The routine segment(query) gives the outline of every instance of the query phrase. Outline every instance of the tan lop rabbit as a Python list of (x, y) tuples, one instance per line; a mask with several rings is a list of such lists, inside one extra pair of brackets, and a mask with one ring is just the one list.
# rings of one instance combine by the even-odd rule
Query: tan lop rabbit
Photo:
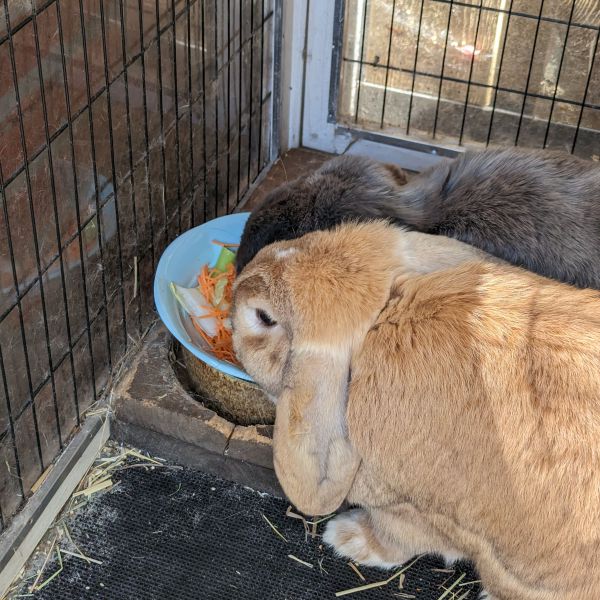
[(309, 515), (329, 514), (346, 500), (359, 507), (330, 520), (323, 538), (341, 555), (369, 565), (392, 567), (424, 552), (439, 552), (449, 560), (464, 556), (474, 560), (490, 598), (505, 600), (597, 600), (600, 596), (600, 297), (597, 291), (576, 289), (501, 263), (458, 241), (400, 230), (381, 223), (341, 226), (334, 231), (311, 233), (299, 239), (266, 246), (244, 270), (236, 283), (233, 320), (235, 349), (245, 368), (277, 402), (274, 442), (275, 469), (285, 492), (298, 509)]

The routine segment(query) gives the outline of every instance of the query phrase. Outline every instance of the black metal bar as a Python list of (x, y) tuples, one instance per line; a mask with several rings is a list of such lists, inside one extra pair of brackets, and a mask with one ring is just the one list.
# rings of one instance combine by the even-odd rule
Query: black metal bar
[[(546, 16), (532, 14), (523, 12), (516, 11), (512, 13), (514, 16), (561, 25), (567, 25), (568, 21)], [(430, 1), (442, 4), (452, 3), (456, 6), (471, 8), (479, 8), (479, 6), (456, 0), (430, 0)], [(509, 10), (483, 5), (480, 10), (498, 14), (510, 14)], [(572, 27), (596, 31), (600, 30), (600, 26), (583, 23), (572, 23)]]
[(439, 80), (438, 93), (434, 118), (434, 123), (433, 127), (432, 138), (435, 139), (436, 135), (440, 104), (441, 102), (442, 89), (444, 80), (444, 75), (446, 64), (446, 60), (451, 23), (453, 8), (453, 0), (450, 0), (450, 5), (448, 11), (448, 18), (446, 28), (446, 36), (444, 46), (441, 71)]
[[(217, 105), (217, 94), (215, 90), (215, 172), (215, 196), (214, 200), (215, 204), (215, 215), (219, 215), (219, 206), (218, 202), (219, 194), (219, 113)], [(218, 79), (218, 60), (217, 58), (219, 54), (218, 43), (218, 2), (221, 0), (215, 0), (214, 4), (215, 14), (214, 56), (215, 58), (215, 78), (214, 82), (216, 87)]]
[[(311, 10), (311, 0), (306, 0), (305, 24), (304, 31), (304, 35), (302, 55), (303, 57), (301, 85), (301, 100), (299, 126), (299, 145), (300, 147), (304, 146), (304, 122), (306, 99), (307, 61), (307, 57), (309, 42), (309, 34)], [(260, 164), (258, 163), (256, 176), (257, 178), (260, 171)], [(260, 93), (260, 98), (262, 98), (262, 87)]]
[(494, 117), (495, 115), (498, 93), (505, 53), (509, 33), (510, 21), (511, 19), (514, 0), (510, 0), (508, 12), (506, 28), (503, 42), (501, 52), (496, 83), (494, 87), (494, 96), (493, 98), (491, 115), (486, 140), (486, 146), (489, 146), (491, 138)]
[[(262, 127), (263, 107), (262, 103), (263, 93), (264, 65), (264, 37), (265, 15), (265, 8), (264, 4), (265, 0), (261, 0), (261, 51), (260, 74), (260, 94), (261, 104), (259, 108), (259, 123), (258, 146), (258, 152), (257, 175), (262, 169), (262, 162), (261, 158), (262, 152)], [(310, 0), (308, 0), (309, 4)]]
[[(90, 223), (96, 219), (96, 214), (94, 213), (84, 221), (81, 224), (80, 230), (66, 239), (60, 248), (62, 254), (74, 240), (81, 237), (81, 233)], [(20, 295), (16, 296), (22, 300), (28, 292), (39, 282), (39, 278), (37, 277), (25, 286), (20, 288)], [(54, 263), (59, 257), (58, 252), (46, 262), (49, 264), (41, 268), (41, 274), (42, 276), (51, 269)], [(114, 192), (112, 192), (99, 202), (100, 209), (104, 208), (109, 202), (115, 198)], [(0, 322), (4, 319), (12, 309), (16, 307), (18, 303), (14, 302), (0, 314)], [(137, 167), (142, 161), (146, 160), (147, 156), (143, 156), (133, 167)], [(270, 99), (270, 94), (264, 98), (264, 103)], [(125, 179), (124, 177), (121, 182)]]
[[(547, 100), (551, 100), (551, 96), (540, 94), (533, 92), (527, 92), (502, 86), (498, 86), (499, 91), (521, 95), (526, 95), (529, 97)], [(427, 72), (428, 71), (414, 71), (410, 69), (401, 68), (393, 66), (389, 66), (390, 70), (436, 79), (440, 79), (440, 75)], [(467, 84), (469, 79), (463, 79), (456, 77), (445, 75), (443, 80), (449, 82)], [(482, 88), (492, 89), (496, 89), (496, 85), (472, 81), (470, 85)], [(577, 106), (582, 106), (582, 102), (573, 100), (561, 98), (561, 102)], [(583, 107), (592, 109), (600, 109), (600, 104), (584, 103)], [(381, 68), (386, 68), (386, 65), (371, 63), (365, 63), (372, 67)], [(343, 60), (347, 62), (359, 62), (353, 59), (344, 58)]]
[[(27, 25), (33, 20), (34, 16), (38, 16), (60, 0), (47, 0), (38, 6), (34, 7), (32, 13), (26, 17), (10, 30), (13, 36)], [(161, 34), (168, 30), (172, 26), (170, 21), (169, 24), (159, 29), (160, 34)], [(8, 40), (8, 35), (6, 34), (0, 37), (0, 45)], [(177, 13), (176, 17), (179, 18), (187, 9), (185, 8)], [(148, 46), (142, 48), (144, 51), (148, 49)], [(114, 78), (118, 78), (119, 74)]]
[[(95, 212), (83, 222), (82, 221), (81, 230), (70, 236), (61, 246), (60, 250), (63, 254), (69, 245), (75, 240), (79, 238), (81, 233), (90, 223), (96, 219)], [(29, 291), (34, 288), (37, 283), (41, 280), (38, 276), (25, 286), (20, 287), (17, 296), (17, 300), (22, 301)], [(59, 252), (47, 261), (47, 265), (41, 268), (41, 278), (53, 267), (55, 262), (59, 259)], [(0, 314), (0, 322), (19, 304), (16, 300)], [(115, 197), (112, 193), (99, 205), (101, 209)]]
[[(143, 0), (138, 0), (138, 12), (140, 35), (140, 46), (143, 50), (140, 52), (142, 73), (142, 89), (143, 103), (144, 125), (144, 140), (145, 150), (143, 159), (145, 161), (146, 175), (149, 179), (150, 173), (149, 154), (150, 156), (149, 141), (148, 119), (147, 102), (146, 73), (145, 52), (143, 51), (144, 45), (143, 6)], [(153, 269), (155, 268), (157, 260), (155, 253), (154, 242), (154, 229), (152, 203), (152, 192), (150, 183), (148, 180), (148, 205), (149, 225), (151, 244), (151, 252)]]
[[(24, 172), (26, 166), (22, 165), (9, 176), (5, 178), (5, 185), (7, 186)], [(55, 132), (51, 134), (50, 139), (51, 143), (55, 141), (61, 134), (69, 128), (70, 123), (66, 122), (57, 128)], [(29, 159), (30, 163), (40, 156), (47, 148), (45, 143), (29, 155)], [(92, 104), (107, 91), (110, 87), (103, 86), (91, 96), (91, 100)], [(87, 103), (85, 106), (71, 114), (71, 122), (76, 121), (88, 108)], [(112, 86), (124, 73), (126, 69), (121, 69), (113, 78), (110, 83)], [(139, 57), (143, 56), (142, 52), (129, 60), (125, 68), (129, 68)], [(273, 16), (273, 10), (264, 16), (263, 25)], [(128, 173), (118, 179), (116, 183), (122, 183), (128, 175)], [(159, 30), (161, 35), (171, 27), (170, 23), (168, 26)], [(260, 25), (254, 33), (255, 36), (261, 29)], [(150, 44), (144, 47), (144, 52), (152, 45)], [(597, 108), (597, 106), (591, 104), (587, 106), (593, 108)], [(52, 3), (57, 2), (60, 0), (52, 0)], [(393, 67), (389, 68), (393, 70), (398, 70)], [(139, 165), (139, 161), (134, 165), (135, 166)], [(372, 64), (371, 66), (381, 66)], [(579, 103), (572, 103), (579, 105)]]
[[(93, 172), (95, 192), (94, 196), (96, 211), (96, 219), (98, 231), (98, 242), (100, 259), (101, 265), (104, 265), (104, 259), (99, 192), (97, 167), (96, 156), (96, 147), (94, 135), (94, 129), (91, 98), (90, 73), (87, 49), (86, 31), (83, 4), (83, 0), (79, 0), (80, 18), (84, 59), (84, 66), (86, 86), (86, 93), (88, 104), (88, 118), (90, 131)], [(101, 274), (102, 290), (105, 310), (105, 322), (108, 350), (108, 363), (109, 371), (112, 367), (110, 335), (108, 317), (108, 301), (104, 269), (102, 269)], [(93, 349), (92, 351), (92, 364), (94, 364)]]
[(9, 392), (5, 367), (3, 357), (1, 343), (0, 346), (0, 374), (2, 377), (5, 401), (6, 401), (6, 407), (9, 424), (8, 428), (11, 436), (11, 444), (15, 461), (21, 496), (23, 498), (25, 497), (25, 493), (21, 474), (20, 461), (16, 444), (15, 425), (15, 418), (13, 417), (13, 413), (10, 393)]
[[(91, 96), (91, 100), (92, 104), (100, 97), (125, 73), (125, 69), (122, 69), (111, 79), (109, 87), (103, 86)], [(63, 132), (67, 130), (69, 126), (69, 121), (59, 126), (50, 136), (50, 143), (54, 142)], [(25, 168), (24, 164), (18, 168), (9, 176), (5, 178), (5, 185), (7, 186), (24, 172)], [(47, 148), (45, 143), (29, 154), (29, 159), (30, 163), (40, 156)], [(72, 120), (73, 122), (87, 110), (87, 104), (72, 114)], [(144, 55), (141, 53), (132, 57), (127, 63), (126, 68), (128, 68), (139, 58)], [(273, 11), (264, 17), (264, 24), (273, 16)], [(117, 182), (122, 182), (126, 178), (128, 174), (119, 178)], [(161, 32), (164, 33), (170, 26), (162, 29)], [(59, 2), (59, 0), (52, 0), (52, 2)], [(145, 51), (151, 46), (148, 46), (143, 50)], [(256, 34), (260, 29), (255, 32)]]
[[(109, 85), (110, 78), (109, 73), (109, 67), (108, 52), (106, 40), (106, 27), (104, 11), (104, 0), (99, 1), (100, 12), (105, 84), (107, 91), (107, 109), (111, 162), (114, 196), (117, 239), (120, 291), (123, 316), (123, 325), (125, 332), (125, 340), (127, 340), (127, 319), (124, 294), (124, 274), (122, 259), (122, 246), (119, 215), (119, 195), (120, 185), (117, 179), (115, 160), (112, 114), (112, 103)], [(101, 221), (101, 208), (97, 209), (98, 221)], [(108, 299), (106, 303), (107, 317), (107, 331), (109, 326), (108, 323)], [(112, 350), (109, 354), (112, 362)], [(123, 23), (122, 14), (121, 16), (121, 26)], [(124, 36), (122, 42), (122, 48), (124, 45)], [(103, 273), (106, 266), (103, 264)], [(125, 56), (123, 63), (126, 64)], [(123, 75), (126, 76), (126, 69)], [(119, 4), (122, 5), (120, 0)]]
[[(50, 373), (33, 389), (32, 397), (27, 400), (16, 414), (15, 421), (18, 421), (25, 412), (33, 405), (35, 400), (43, 388), (47, 385), (50, 380)], [(85, 330), (73, 337), (73, 347), (66, 350), (55, 362), (55, 370), (59, 369), (72, 351), (73, 352), (76, 345), (83, 337), (86, 333)], [(91, 318), (90, 322), (90, 326), (94, 324), (96, 320), (100, 317), (105, 310), (104, 306), (101, 306)], [(117, 292), (116, 290), (113, 295)]]
[(231, 4), (232, 0), (227, 0), (227, 32), (228, 36), (227, 43), (227, 91), (226, 114), (227, 154), (226, 197), (226, 212), (230, 213), (230, 140), (231, 126), (230, 122), (231, 104), (231, 44), (232, 40), (231, 17)]
[(345, 17), (345, 0), (335, 0), (334, 17), (334, 23), (330, 80), (329, 104), (328, 113), (328, 122), (332, 123), (336, 123), (338, 104), (343, 44), (343, 36)]
[[(388, 44), (387, 58), (386, 65), (390, 65), (391, 56), (391, 52), (393, 36), (393, 29), (395, 13), (396, 1), (397, 0), (393, 0), (392, 5), (389, 33)], [(390, 68), (386, 68), (385, 76), (384, 89), (380, 123), (380, 127), (382, 130), (384, 126), (385, 116), (385, 112), (387, 95), (389, 76)], [(434, 136), (435, 134), (435, 128), (434, 130)]]
[(413, 75), (412, 79), (408, 113), (407, 120), (407, 125), (406, 134), (409, 135), (410, 131), (410, 121), (411, 117), (414, 94), (415, 83), (417, 71), (416, 71), (418, 60), (418, 55), (420, 46), (420, 42), (422, 23), (424, 6), (425, 0), (421, 0), (421, 4), (418, 27), (417, 38), (413, 68)]
[[(92, 104), (116, 81), (117, 81), (134, 62), (148, 50), (152, 42), (147, 46), (143, 47), (142, 51), (134, 56), (125, 64), (123, 68), (118, 71), (110, 81), (109, 86), (104, 85), (96, 92), (91, 97)], [(61, 124), (50, 137), (50, 142), (52, 142), (60, 136), (68, 127), (69, 122)], [(13, 173), (4, 179), (7, 186), (22, 173), (24, 172), (24, 164)], [(45, 144), (29, 154), (29, 160), (32, 162), (43, 153), (46, 148)], [(72, 114), (72, 121), (74, 121), (88, 109), (87, 104)], [(169, 25), (157, 30), (161, 35), (167, 31), (171, 26), (170, 22)], [(265, 21), (272, 17), (272, 12), (265, 17)], [(60, 1), (58, 0), (52, 0), (52, 3)], [(42, 12), (38, 10), (38, 15)], [(124, 178), (123, 176), (120, 180), (121, 182)], [(182, 14), (182, 11), (177, 14)]]
[[(284, 0), (273, 0), (273, 17), (269, 33), (268, 42), (271, 48), (271, 60), (268, 61), (270, 73), (267, 96), (271, 96), (270, 108), (267, 120), (265, 126), (266, 137), (268, 142), (265, 165), (269, 164), (279, 156), (280, 150), (280, 135), (278, 123), (274, 123), (275, 116), (279, 120), (281, 73), (281, 38), (283, 35), (283, 18), (281, 5), (277, 8), (277, 3)], [(304, 112), (304, 100), (302, 106), (302, 112)], [(278, 34), (280, 39), (275, 38)]]
[[(18, 421), (21, 416), (26, 412), (26, 410), (34, 405), (34, 401), (43, 388), (47, 385), (50, 380), (50, 373), (34, 388), (32, 398), (28, 399), (26, 403), (21, 408), (15, 417), (15, 421)], [(85, 329), (73, 338), (73, 347), (66, 350), (56, 362), (56, 370), (61, 367), (61, 366), (86, 333)], [(106, 312), (106, 308), (104, 306), (100, 306), (90, 318), (90, 327)], [(119, 294), (119, 290), (115, 289), (108, 297), (109, 304)], [(98, 395), (102, 395), (100, 391)], [(132, 268), (130, 272), (134, 270)]]
[(24, 498), (25, 494), (21, 473), (20, 461), (16, 444), (15, 423), (16, 420), (13, 416), (13, 414), (8, 385), (1, 344), (0, 345), (0, 374), (2, 377), (4, 393), (9, 423), (8, 430), (11, 437), (11, 441), (19, 485), (21, 497)]
[[(462, 145), (465, 124), (471, 86), (474, 63), (476, 54), (475, 50), (476, 50), (478, 38), (482, 11), (478, 10), (477, 14), (476, 27), (473, 46), (474, 50), (471, 57), (469, 73), (466, 93), (463, 111), (459, 140), (459, 145)], [(482, 2), (480, 1), (479, 9), (481, 8)]]
[(179, 103), (178, 92), (179, 94), (177, 67), (177, 47), (176, 24), (178, 17), (175, 11), (175, 0), (171, 0), (172, 28), (173, 74), (174, 96), (175, 120), (175, 148), (177, 171), (177, 199), (178, 221), (178, 232), (182, 233), (182, 209), (181, 178), (179, 166), (181, 164), (180, 157), (179, 117)]
[(243, 33), (243, 0), (239, 0), (239, 40), (238, 57), (239, 61), (238, 78), (238, 129), (237, 133), (238, 141), (238, 159), (236, 207), (240, 200), (241, 161), (242, 115), (242, 80), (243, 58), (243, 41), (242, 37)]
[(366, 29), (367, 18), (368, 10), (368, 0), (364, 0), (364, 5), (361, 42), (360, 60), (359, 69), (359, 74), (357, 82), (357, 91), (355, 113), (354, 118), (354, 122), (357, 123), (360, 104), (360, 96), (362, 80), (362, 71), (364, 63), (364, 52)]
[[(37, 3), (33, 3), (32, 9), (32, 13), (19, 22), (19, 24), (11, 28), (7, 27), (7, 32), (10, 32), (12, 36), (13, 36), (31, 22), (33, 18), (45, 11), (48, 8), (58, 0), (47, 0), (38, 6)], [(8, 33), (0, 37), (0, 45), (9, 39)], [(5, 20), (9, 13), (5, 12)]]
[[(41, 101), (44, 124), (44, 132), (46, 143), (48, 150), (48, 160), (55, 227), (61, 280), (62, 296), (65, 313), (65, 322), (67, 338), (69, 347), (72, 347), (72, 338), (64, 268), (64, 263), (61, 248), (61, 235), (59, 221), (59, 217), (52, 152), (52, 148), (49, 139), (48, 114), (46, 100), (44, 80), (41, 62), (41, 58), (37, 25), (37, 19), (34, 15), (33, 22), (36, 55), (38, 58), (37, 62)], [(76, 412), (77, 422), (79, 426), (81, 419), (77, 390), (75, 383), (75, 371), (74, 358), (72, 353), (70, 353), (70, 363), (73, 386), (74, 398), (74, 407)], [(56, 418), (60, 421), (58, 411), (58, 401), (55, 396), (55, 406), (57, 410)], [(62, 450), (62, 438), (60, 446)], [(51, 363), (50, 369), (54, 368)], [(55, 393), (54, 387), (52, 392)]]
[[(163, 200), (165, 196), (166, 174), (165, 139), (164, 120), (163, 93), (162, 68), (161, 41), (162, 32), (160, 26), (160, 11), (159, 4), (160, 0), (155, 0), (156, 23), (157, 39), (156, 38), (158, 61), (157, 70), (159, 86), (159, 116), (161, 141), (160, 145), (162, 164), (162, 188)], [(167, 215), (165, 210), (165, 237), (168, 238)]]
[(528, 70), (527, 80), (526, 81), (523, 98), (519, 120), (514, 145), (517, 146), (519, 140), (526, 103), (528, 96), (530, 96), (528, 92), (532, 72), (533, 64), (541, 20), (544, 4), (544, 0), (540, 1), (539, 15), (540, 19), (537, 21)]
[(248, 183), (250, 186), (251, 178), (252, 148), (252, 111), (253, 105), (254, 57), (254, 0), (250, 0), (251, 15), (250, 18), (250, 77), (249, 102), (249, 113), (248, 126), (249, 130), (248, 141), (248, 164), (247, 169), (248, 179)]
[[(64, 253), (68, 246), (76, 239), (80, 239), (82, 231), (92, 222), (97, 218), (95, 212), (78, 226), (78, 231), (67, 238), (61, 247), (61, 252)], [(21, 301), (26, 295), (38, 282), (40, 278), (37, 277), (25, 286), (20, 288), (20, 293), (16, 296)], [(40, 269), (42, 276), (53, 267), (55, 262), (60, 257), (58, 252), (53, 257), (48, 260), (48, 264)], [(0, 314), (0, 323), (17, 305), (16, 300)], [(104, 208), (115, 197), (114, 193), (111, 193), (99, 202), (100, 209)], [(141, 164), (145, 157), (138, 161), (137, 165)], [(270, 96), (265, 97), (265, 102), (269, 100)]]
[(60, 0), (57, 0), (57, 19), (59, 39), (61, 54), (61, 62), (63, 78), (63, 84), (65, 92), (67, 117), (68, 123), (68, 131), (70, 146), (70, 155), (74, 185), (74, 205), (76, 217), (77, 231), (74, 237), (78, 238), (80, 264), (82, 276), (82, 288), (84, 299), (84, 309), (86, 324), (86, 328), (88, 339), (88, 349), (90, 357), (93, 399), (96, 403), (97, 396), (95, 370), (93, 358), (89, 303), (87, 287), (86, 270), (84, 256), (81, 219), (79, 200), (78, 180), (76, 166), (74, 145), (73, 126), (74, 120), (72, 114), (70, 98), (70, 91), (68, 82), (62, 21), (60, 4)]
[[(41, 273), (41, 263), (34, 206), (27, 145), (24, 128), (24, 121), (16, 65), (14, 46), (10, 25), (10, 19), (7, 0), (4, 0), (4, 5), (8, 34), (9, 54), (17, 109), (20, 141), (22, 148), (25, 165), (25, 174), (28, 204), (32, 227), (36, 267), (38, 273), (44, 332), (46, 344), (46, 352), (50, 374), (57, 433), (60, 448), (62, 449), (62, 439), (52, 360), (46, 301)], [(36, 408), (34, 403), (32, 409), (36, 431), (38, 450), (42, 471), (44, 470), (44, 464), (40, 442)], [(24, 323), (21, 304), (19, 303), (20, 326), (24, 329)], [(5, 215), (7, 232), (7, 237), (11, 236), (7, 210)], [(36, 51), (37, 64), (41, 63), (38, 44)], [(22, 333), (26, 354), (27, 354), (25, 330)], [(27, 360), (26, 364), (30, 383), (31, 375), (29, 371), (29, 364)], [(18, 293), (18, 282), (15, 278), (15, 289)], [(14, 265), (14, 256), (10, 248), (11, 259)], [(16, 268), (13, 274), (16, 278)]]
[[(192, 75), (191, 48), (192, 44), (191, 31), (191, 5), (190, 0), (186, 0), (187, 16), (186, 24), (187, 26), (187, 69), (188, 79), (187, 84), (189, 132), (189, 136), (190, 146), (189, 144), (190, 160), (189, 162), (192, 173), (189, 175), (192, 175), (195, 169), (194, 158), (193, 129), (192, 122)], [(195, 215), (195, 199), (192, 194), (191, 201), (191, 223), (192, 227), (196, 224)]]
[(203, 148), (203, 221), (206, 221), (207, 217), (206, 203), (207, 199), (207, 174), (208, 170), (207, 163), (206, 140), (206, 78), (205, 55), (206, 51), (205, 32), (205, 1), (202, 0), (201, 10), (202, 44), (202, 52), (201, 56), (202, 64), (202, 113), (203, 117), (202, 122)]
[[(275, 11), (271, 10), (263, 16), (262, 25), (265, 25), (271, 19), (275, 17)], [(222, 67), (216, 72), (221, 73), (227, 66), (227, 61), (223, 60)], [(253, 32), (253, 37), (257, 36), (261, 29), (261, 24)], [(251, 42), (250, 38), (243, 42), (244, 45)], [(181, 15), (183, 11), (179, 13)], [(235, 55), (234, 58), (235, 60)]]
[[(23, 521), (23, 525), (12, 541), (11, 549), (16, 549), (22, 547), (23, 542), (31, 533), (34, 527), (38, 524), (45, 510), (47, 509), (51, 499), (56, 497), (59, 489), (63, 484), (68, 475), (71, 473), (86, 450), (90, 448), (89, 442), (87, 443), (82, 443), (67, 455), (66, 459), (61, 466), (61, 470), (59, 475), (50, 479), (51, 482), (45, 496), (27, 516)], [(91, 441), (105, 425), (105, 421), (99, 418), (91, 422), (89, 426), (84, 425), (88, 435), (87, 439)], [(11, 551), (4, 552), (0, 560), (0, 571), (5, 571), (6, 568), (13, 555)]]
[[(283, 45), (283, 0), (275, 0), (273, 12), (274, 12), (272, 28), (273, 32), (272, 38), (273, 42), (273, 54), (271, 63), (272, 69), (272, 82), (271, 86), (273, 96), (271, 104), (271, 117), (269, 122), (270, 160), (275, 160), (280, 154), (281, 146), (280, 142), (281, 98), (282, 44)], [(332, 61), (336, 60), (335, 55), (336, 50), (332, 47)], [(244, 194), (246, 193), (250, 186), (250, 182), (248, 179), (248, 186)], [(330, 94), (332, 89), (330, 79)]]
[(556, 80), (552, 97), (549, 117), (548, 118), (544, 137), (543, 148), (546, 148), (548, 140), (557, 93), (565, 55), (569, 38), (569, 32), (570, 34), (572, 20), (576, 4), (576, 0), (572, 0), (570, 12), (562, 50), (558, 70), (556, 76)]
[(572, 143), (571, 152), (574, 154), (583, 117), (583, 113), (590, 87), (596, 56), (598, 50), (600, 37), (600, 29), (596, 34), (594, 49), (591, 56), (591, 59), (584, 92), (583, 101), (580, 107), (576, 129)]
[[(26, 403), (28, 407), (34, 398), (34, 391), (28, 354), (22, 306), (19, 296), (19, 286), (14, 257), (14, 252), (6, 202), (2, 203), (5, 222), (13, 282), (17, 295), (17, 301), (16, 303), (19, 320), (19, 326), (23, 348), (26, 374), (29, 396), (29, 403)], [(34, 406), (33, 411), (34, 428), (39, 461), (40, 463), (40, 472), (44, 471), (44, 464), (41, 449), (41, 444), (37, 419)], [(9, 393), (7, 385), (6, 373), (2, 363), (2, 373), (5, 386), (6, 398), (9, 399)], [(2, 170), (0, 165), (0, 188), (4, 189)], [(14, 418), (14, 422), (17, 421), (22, 412), (21, 410)], [(18, 452), (15, 444), (15, 454), (18, 459)]]
[[(129, 94), (128, 69), (125, 69), (124, 73), (126, 120), (128, 147), (128, 153), (131, 184), (131, 200), (135, 241), (136, 253), (134, 260), (138, 260), (137, 253), (139, 250), (139, 237), (136, 204), (135, 174), (133, 156), (131, 125)], [(127, 64), (127, 46), (125, 32), (125, 22), (124, 5), (123, 0), (119, 0), (119, 5), (121, 25), (122, 56), (123, 64)], [(125, 348), (129, 345), (128, 338), (126, 314), (126, 308), (124, 289), (122, 289), (123, 329), (125, 340)], [(138, 293), (137, 297), (138, 309), (138, 332), (140, 335), (142, 330), (141, 317), (142, 311), (141, 294)], [(122, 251), (119, 245), (120, 263), (122, 273)], [(119, 233), (118, 240), (120, 245), (120, 227), (116, 227)], [(136, 299), (132, 298), (130, 303)], [(134, 272), (134, 277), (138, 274)], [(102, 0), (101, 5), (103, 4), (104, 0)]]

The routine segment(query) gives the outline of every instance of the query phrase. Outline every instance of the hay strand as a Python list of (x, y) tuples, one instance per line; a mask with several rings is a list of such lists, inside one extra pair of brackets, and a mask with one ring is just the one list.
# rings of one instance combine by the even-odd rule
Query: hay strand
[(287, 543), (288, 541), (280, 532), (275, 526), (265, 515), (261, 513), (261, 515), (278, 537), (280, 537), (283, 541)]
[(387, 579), (382, 581), (372, 583), (341, 591), (335, 593), (335, 597), (340, 597), (385, 586), (398, 578), (415, 564), (419, 560), (425, 555), (418, 555), (410, 564), (403, 568)]
[(58, 570), (56, 571), (34, 589), (38, 591), (41, 590), (54, 580), (63, 570), (63, 563), (60, 548), (57, 547), (56, 549), (59, 566)]
[(313, 567), (313, 565), (312, 564), (302, 560), (295, 556), (291, 554), (288, 554), (288, 558), (289, 558), (307, 567), (312, 569)]
[(103, 480), (98, 483), (93, 484), (73, 494), (73, 498), (76, 498), (80, 496), (84, 495), (88, 497), (100, 491), (113, 487), (113, 482), (110, 477)]
[(366, 580), (365, 578), (354, 563), (352, 562), (348, 562), (348, 566), (355, 572), (361, 581), (366, 582)]
[(323, 562), (325, 557), (321, 557), (318, 562), (320, 571), (328, 575), (329, 575), (328, 571), (323, 567)]
[(35, 591), (37, 585), (45, 569), (50, 557), (52, 554), (55, 546), (58, 539), (58, 533), (54, 539), (46, 556), (41, 568), (38, 572), (36, 577), (32, 585), (30, 586), (29, 591), (31, 592)]
[[(467, 574), (463, 573), (446, 589), (438, 599), (438, 600), (442, 600), (447, 597), (452, 593), (454, 597), (456, 595), (455, 594), (452, 590), (457, 587)], [(467, 594), (469, 593), (468, 591)]]
[(98, 565), (102, 565), (104, 563), (103, 562), (96, 559), (91, 558), (83, 554), (66, 550), (64, 549), (60, 549), (60, 553), (78, 558), (79, 558), (85, 561), (89, 564), (93, 563)]

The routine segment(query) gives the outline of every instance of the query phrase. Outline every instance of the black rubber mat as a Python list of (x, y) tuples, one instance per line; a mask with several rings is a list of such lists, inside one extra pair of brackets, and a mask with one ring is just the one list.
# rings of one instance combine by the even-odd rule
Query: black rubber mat
[[(39, 599), (66, 600), (100, 599), (104, 600), (265, 599), (290, 600), (334, 599), (337, 592), (364, 584), (346, 562), (334, 558), (328, 549), (322, 548), (319, 538), (306, 538), (302, 522), (285, 516), (288, 502), (195, 471), (133, 468), (118, 473), (119, 485), (112, 491), (98, 495), (68, 521), (69, 530), (81, 551), (103, 564), (88, 564), (76, 557), (65, 556), (63, 572), (32, 597)], [(401, 590), (398, 578), (386, 586), (344, 596), (353, 600), (412, 598), (419, 600), (476, 600), (480, 591), (476, 575), (468, 564), (458, 563), (448, 572), (437, 557), (423, 557), (406, 572)], [(381, 581), (391, 574), (387, 572), (359, 567), (367, 583)], [(280, 539), (262, 516), (267, 517), (287, 541)], [(289, 554), (313, 566), (308, 567), (292, 559)], [(449, 592), (444, 591), (460, 578), (460, 582)], [(51, 573), (55, 565), (48, 567), (45, 573)]]

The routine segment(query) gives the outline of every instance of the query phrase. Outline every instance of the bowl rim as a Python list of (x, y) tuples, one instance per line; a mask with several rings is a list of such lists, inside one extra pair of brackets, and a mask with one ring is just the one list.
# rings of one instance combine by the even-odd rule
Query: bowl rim
[(170, 281), (166, 275), (169, 262), (176, 255), (181, 253), (184, 249), (193, 245), (193, 241), (198, 237), (198, 233), (207, 231), (219, 225), (225, 229), (231, 226), (232, 222), (238, 222), (242, 230), (250, 214), (249, 212), (240, 212), (218, 217), (188, 230), (177, 237), (166, 247), (160, 258), (155, 272), (153, 289), (155, 306), (162, 322), (173, 336), (191, 353), (197, 358), (215, 369), (231, 377), (255, 384), (257, 383), (242, 369), (232, 364), (217, 358), (210, 353), (199, 348), (185, 335), (181, 331), (181, 325), (177, 323), (177, 319), (181, 319), (181, 313), (177, 310), (177, 316), (172, 314), (173, 310), (169, 308), (165, 300), (166, 294), (171, 294), (169, 287)]

